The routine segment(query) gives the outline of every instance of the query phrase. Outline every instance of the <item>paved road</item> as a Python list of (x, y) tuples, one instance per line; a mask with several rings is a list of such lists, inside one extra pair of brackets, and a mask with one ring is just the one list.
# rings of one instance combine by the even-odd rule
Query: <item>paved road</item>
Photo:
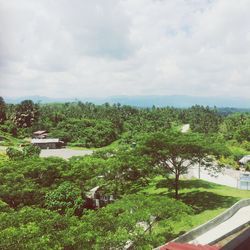
[(218, 239), (224, 235), (231, 232), (231, 231), (240, 226), (250, 221), (250, 206), (246, 206), (238, 210), (234, 215), (224, 222), (213, 228), (207, 232), (198, 237), (189, 243), (200, 244), (208, 244)]
[(46, 157), (53, 156), (60, 157), (66, 159), (68, 159), (73, 156), (83, 156), (92, 154), (94, 152), (91, 150), (82, 150), (64, 149), (42, 149), (41, 152), (40, 157)]
[[(82, 156), (89, 155), (93, 153), (93, 150), (82, 150), (64, 149), (43, 149), (42, 151), (41, 149), (40, 157), (48, 157), (53, 156), (60, 157), (66, 159), (68, 159), (73, 156)], [(4, 152), (5, 154), (7, 147), (3, 146), (0, 146), (0, 152)]]
[[(208, 171), (203, 168), (201, 168), (200, 175), (200, 179), (201, 179), (218, 184), (224, 185), (236, 188), (238, 187), (238, 181), (240, 173), (240, 171), (238, 171), (231, 169), (223, 169), (222, 172), (218, 173), (215, 175), (211, 175)], [(195, 166), (191, 168), (186, 176), (188, 178), (193, 178), (191, 177), (198, 178), (199, 178), (199, 171), (198, 166)]]

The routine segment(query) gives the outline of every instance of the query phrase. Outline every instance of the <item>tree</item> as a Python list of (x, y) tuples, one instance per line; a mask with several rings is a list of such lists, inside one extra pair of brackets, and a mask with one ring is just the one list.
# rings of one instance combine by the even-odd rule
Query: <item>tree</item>
[(31, 205), (38, 204), (42, 198), (42, 194), (41, 190), (38, 185), (31, 180), (30, 179), (26, 179), (23, 174), (19, 172), (15, 169), (13, 164), (13, 166), (9, 166), (1, 167), (0, 176), (0, 199), (5, 202), (11, 207), (15, 208), (19, 206), (27, 205)]
[[(165, 225), (169, 225), (181, 219), (188, 214), (192, 214), (192, 209), (180, 201), (176, 201), (167, 197), (160, 197), (157, 195), (135, 194), (124, 196), (119, 200), (103, 208), (96, 211), (87, 211), (81, 218), (84, 223), (81, 227), (79, 237), (81, 237), (81, 242), (86, 241), (85, 247), (89, 249), (123, 249), (130, 241), (133, 245), (132, 249), (153, 249), (152, 238), (159, 240), (159, 234), (154, 234), (154, 231), (151, 232), (150, 227), (154, 221), (165, 221)], [(146, 226), (149, 231), (145, 233)]]
[(17, 249), (23, 250), (30, 249), (84, 249), (82, 248), (75, 248), (75, 239), (77, 234), (79, 233), (78, 229), (80, 222), (76, 217), (62, 216), (55, 212), (39, 208), (26, 207), (15, 211), (0, 213), (0, 249), (4, 250)]
[(6, 153), (9, 158), (9, 159), (14, 160), (21, 160), (25, 157), (24, 156), (22, 151), (12, 147), (8, 147), (6, 150)]
[(12, 160), (21, 160), (26, 158), (39, 157), (41, 150), (39, 147), (32, 145), (27, 145), (21, 150), (17, 149), (13, 147), (8, 147), (6, 151), (7, 156)]
[(116, 151), (113, 156), (107, 159), (107, 165), (106, 170), (103, 174), (106, 189), (109, 193), (114, 195), (118, 197), (124, 194), (129, 194), (135, 192), (142, 187), (148, 184), (148, 177), (152, 175), (152, 169), (149, 168), (149, 162), (147, 157), (143, 157), (137, 154), (134, 149), (126, 148), (125, 147), (121, 149)]
[(244, 141), (248, 141), (249, 143), (250, 139), (250, 119), (248, 119), (246, 123), (246, 124), (239, 126), (238, 127), (235, 133), (235, 137), (237, 140), (237, 141), (242, 143)]
[(60, 214), (64, 214), (68, 212), (70, 212), (73, 214), (77, 214), (83, 206), (84, 200), (83, 202), (82, 194), (81, 190), (76, 186), (72, 183), (68, 182), (63, 182), (59, 187), (52, 191), (49, 191), (46, 195), (45, 200), (45, 204), (48, 209), (54, 210), (60, 213)]
[(37, 146), (31, 144), (29, 145), (24, 147), (23, 150), (24, 157), (39, 157), (41, 150), (41, 148)]
[(38, 105), (33, 103), (33, 101), (29, 100), (24, 100), (17, 106), (14, 118), (14, 121), (17, 126), (21, 128), (27, 128), (32, 126), (34, 122), (36, 122), (38, 119), (39, 113), (38, 109)]
[(0, 96), (0, 124), (3, 124), (6, 119), (6, 105), (4, 100), (3, 97)]
[(192, 131), (201, 133), (205, 133), (205, 134), (217, 132), (219, 130), (219, 126), (221, 122), (221, 117), (218, 113), (216, 109), (212, 109), (208, 107), (198, 106), (200, 105), (196, 105), (185, 111), (182, 112), (184, 112), (186, 117), (185, 116), (184, 122), (185, 122), (189, 123), (192, 130)]
[(250, 140), (249, 137), (249, 131), (250, 117), (249, 113), (235, 113), (226, 117), (223, 122), (220, 128), (220, 132), (223, 134), (224, 138), (228, 140), (235, 139), (240, 142), (244, 141), (245, 140)]
[(219, 146), (219, 143), (211, 144), (211, 141), (207, 141), (201, 135), (189, 133), (184, 134), (179, 132), (168, 131), (167, 133), (156, 133), (151, 135), (146, 138), (143, 144), (140, 149), (141, 153), (150, 156), (153, 165), (157, 168), (163, 169), (165, 173), (172, 174), (174, 175), (174, 180), (175, 198), (178, 199), (179, 181), (180, 175), (187, 173), (188, 169), (193, 165), (198, 163), (202, 164), (206, 164), (206, 159), (210, 154), (214, 154), (218, 155), (222, 154), (222, 147)]
[(40, 185), (40, 187), (49, 187), (53, 185), (57, 185), (61, 181), (63, 173), (69, 168), (67, 161), (64, 160), (60, 158), (54, 157), (49, 157), (47, 158), (26, 158), (22, 163), (18, 162), (19, 167), (26, 178), (31, 180)]
[(55, 129), (50, 132), (50, 135), (54, 137), (60, 137), (63, 141), (68, 142), (74, 142), (74, 145), (88, 147), (100, 147), (105, 146), (113, 142), (117, 137), (116, 130), (112, 122), (106, 120), (94, 119), (68, 119), (59, 123)]
[(35, 205), (44, 206), (44, 197), (46, 192), (47, 192), (59, 184), (62, 180), (62, 174), (68, 167), (68, 163), (62, 159), (53, 157), (45, 158), (38, 158), (30, 157), (28, 158), (24, 158), (21, 160), (14, 161), (12, 160), (0, 161), (0, 199), (7, 203), (12, 207), (20, 207), (24, 205)]

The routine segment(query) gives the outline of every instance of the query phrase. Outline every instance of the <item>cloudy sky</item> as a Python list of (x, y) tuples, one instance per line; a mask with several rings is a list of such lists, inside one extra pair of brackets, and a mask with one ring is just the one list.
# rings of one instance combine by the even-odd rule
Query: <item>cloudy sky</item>
[(250, 87), (250, 0), (69, 0), (0, 0), (0, 95), (9, 97), (37, 95), (52, 97), (102, 97), (118, 95), (176, 95), (213, 96), (232, 96), (249, 97)]

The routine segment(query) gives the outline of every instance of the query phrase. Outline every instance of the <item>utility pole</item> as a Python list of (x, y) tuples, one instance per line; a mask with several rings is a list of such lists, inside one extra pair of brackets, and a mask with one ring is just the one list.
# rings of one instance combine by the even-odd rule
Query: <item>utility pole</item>
[(198, 177), (200, 180), (200, 176), (201, 172), (200, 174), (201, 170), (201, 159), (199, 159), (198, 170)]

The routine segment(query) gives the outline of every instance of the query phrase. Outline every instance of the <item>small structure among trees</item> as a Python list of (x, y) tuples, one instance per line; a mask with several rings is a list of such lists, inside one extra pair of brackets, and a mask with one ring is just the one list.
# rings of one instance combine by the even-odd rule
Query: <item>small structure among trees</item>
[(96, 186), (96, 187), (92, 189), (86, 194), (87, 200), (87, 207), (97, 209), (104, 206), (109, 203), (113, 201), (114, 201), (113, 195), (105, 195), (103, 188), (99, 186)]
[(245, 190), (250, 190), (250, 173), (243, 173), (240, 175), (239, 182), (239, 188)]
[(46, 130), (40, 130), (33, 132), (33, 138), (38, 139), (45, 139), (47, 136), (48, 135)]
[(250, 155), (246, 155), (240, 159), (239, 162), (242, 166), (243, 165), (247, 164), (250, 160)]

